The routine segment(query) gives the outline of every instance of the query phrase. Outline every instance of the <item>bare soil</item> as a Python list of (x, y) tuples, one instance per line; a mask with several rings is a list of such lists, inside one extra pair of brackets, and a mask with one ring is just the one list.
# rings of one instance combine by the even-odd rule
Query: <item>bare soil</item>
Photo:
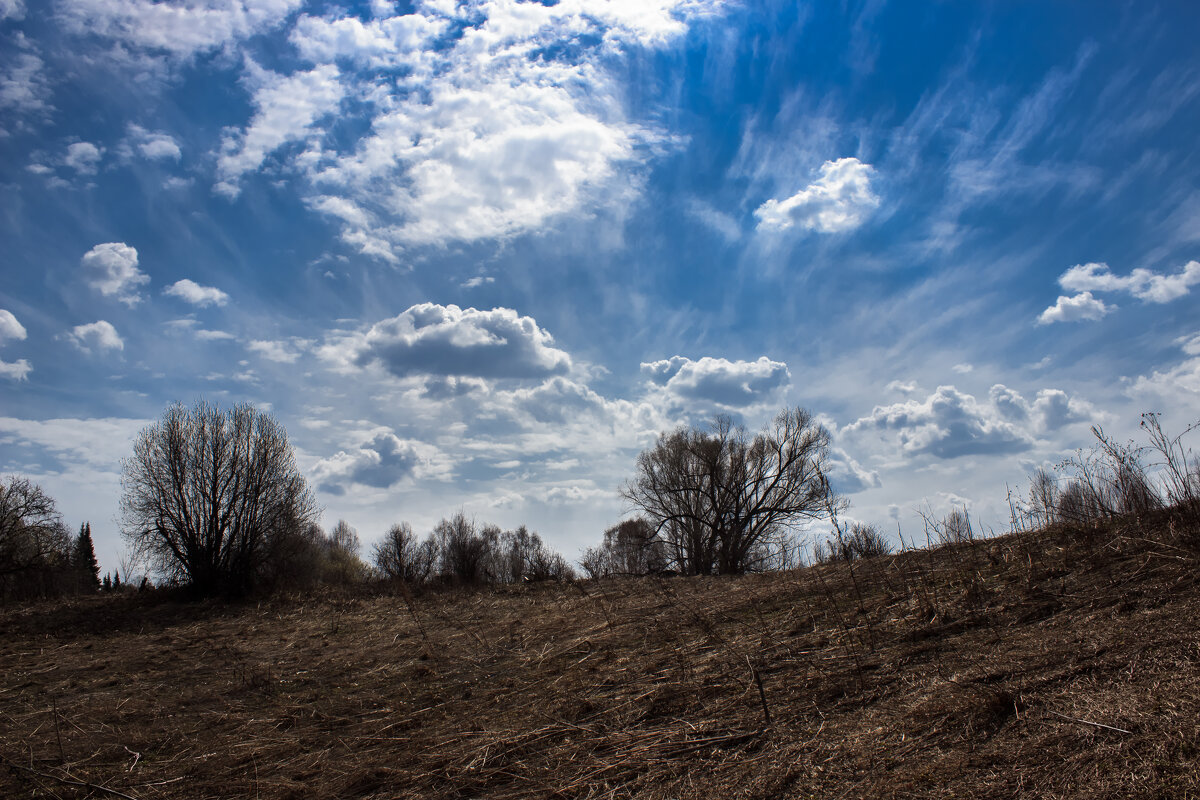
[(506, 589), (429, 591), (409, 601), (398, 591), (335, 593), (240, 604), (178, 602), (161, 595), (104, 596), (0, 610), (0, 796), (80, 798), (701, 798), (1200, 797), (1200, 530), (1167, 514), (1153, 520), (1034, 532), (859, 562), (747, 577), (640, 579)]

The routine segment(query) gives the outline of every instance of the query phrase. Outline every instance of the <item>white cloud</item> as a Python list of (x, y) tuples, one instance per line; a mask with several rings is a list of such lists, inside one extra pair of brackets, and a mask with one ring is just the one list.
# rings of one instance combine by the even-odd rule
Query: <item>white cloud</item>
[[(27, 331), (10, 311), (0, 308), (0, 346), (11, 340), (23, 340), (27, 338)], [(0, 378), (21, 381), (26, 380), (28, 375), (32, 370), (30, 363), (24, 359), (19, 359), (14, 362), (6, 362), (0, 359)]]
[(679, 355), (670, 359), (643, 363), (640, 368), (654, 383), (663, 385), (667, 393), (682, 401), (704, 401), (730, 408), (739, 408), (774, 400), (790, 381), (790, 374), (785, 363), (772, 361), (764, 356), (754, 361), (732, 361), (722, 358), (704, 357), (696, 361)]
[(741, 227), (736, 219), (732, 215), (718, 210), (709, 204), (693, 197), (685, 206), (687, 213), (708, 227), (717, 232), (728, 241), (735, 241), (741, 237)]
[(970, 455), (1016, 453), (1029, 449), (1033, 440), (1025, 430), (1007, 419), (996, 407), (979, 403), (973, 396), (960, 392), (952, 386), (939, 386), (935, 392), (923, 400), (911, 400), (885, 406), (877, 406), (870, 415), (859, 419), (844, 428), (844, 432), (852, 435), (875, 431), (893, 436), (902, 454), (910, 456), (927, 454), (944, 460)]
[(1040, 314), (1037, 321), (1040, 326), (1057, 322), (1071, 322), (1083, 320), (1094, 320), (1099, 319), (1112, 310), (1115, 306), (1106, 305), (1103, 301), (1095, 297), (1089, 292), (1085, 291), (1073, 297), (1059, 296), (1054, 306), (1049, 307)]
[(24, 18), (25, 8), (23, 0), (0, 0), (0, 20), (12, 19), (15, 20), (20, 20)]
[(820, 177), (810, 185), (783, 201), (769, 199), (754, 212), (761, 230), (785, 230), (794, 226), (823, 233), (837, 233), (854, 229), (862, 225), (868, 214), (880, 205), (880, 198), (871, 190), (870, 181), (873, 168), (854, 157), (825, 162), (820, 169)]
[(1028, 429), (1041, 434), (1052, 433), (1071, 423), (1088, 421), (1096, 415), (1096, 409), (1086, 401), (1069, 397), (1066, 392), (1058, 389), (1040, 389), (1033, 403), (1029, 403), (1020, 393), (1001, 384), (996, 384), (989, 390), (989, 397), (994, 408), (1001, 417), (1010, 422), (1018, 424), (1027, 423)]
[(334, 495), (344, 494), (349, 484), (357, 484), (378, 489), (388, 489), (408, 478), (425, 479), (446, 479), (451, 473), (451, 463), (435, 446), (419, 441), (401, 439), (389, 430), (382, 429), (351, 451), (342, 450), (330, 457), (319, 460), (312, 471), (314, 485), (321, 491)]
[(285, 76), (263, 69), (252, 61), (247, 61), (247, 82), (253, 89), (253, 100), (256, 112), (248, 127), (239, 134), (229, 133), (223, 139), (217, 165), (218, 191), (234, 198), (239, 192), (238, 181), (245, 173), (257, 170), (269, 155), (287, 143), (303, 139), (318, 120), (336, 110), (345, 92), (339, 80), (339, 71), (334, 65), (322, 65), (308, 71)]
[(0, 441), (8, 448), (19, 445), (41, 448), (65, 460), (104, 470), (119, 471), (121, 458), (128, 454), (129, 444), (140, 430), (149, 424), (150, 420), (112, 418), (77, 419), (73, 418), (59, 418), (36, 421), (0, 416)]
[(1144, 268), (1136, 268), (1127, 276), (1122, 277), (1113, 274), (1107, 265), (1099, 262), (1073, 266), (1060, 276), (1059, 283), (1066, 289), (1076, 291), (1117, 291), (1126, 292), (1143, 301), (1158, 303), (1165, 303), (1187, 295), (1193, 285), (1200, 283), (1200, 262), (1190, 261), (1178, 273), (1167, 275), (1156, 274)]
[(361, 367), (377, 363), (394, 376), (419, 375), (470, 376), (489, 378), (542, 378), (565, 373), (572, 367), (568, 354), (554, 347), (551, 335), (539, 327), (533, 318), (520, 316), (513, 309), (497, 308), (487, 311), (426, 303), (413, 306), (396, 317), (378, 322), (365, 332), (342, 335), (327, 343), (320, 351), (323, 357), (340, 365)]
[(1138, 377), (1129, 384), (1127, 393), (1143, 403), (1142, 409), (1155, 408), (1187, 416), (1200, 412), (1200, 332), (1175, 341), (1188, 357), (1172, 366)]
[(917, 382), (912, 380), (908, 381), (893, 380), (887, 384), (884, 391), (891, 392), (896, 392), (907, 395), (916, 392), (919, 388)]
[(89, 354), (94, 347), (97, 351), (115, 350), (124, 350), (124, 343), (114, 327), (108, 321), (100, 320), (92, 323), (75, 326), (65, 337), (82, 351)]
[(142, 298), (137, 292), (137, 287), (150, 281), (150, 277), (138, 270), (138, 254), (135, 248), (119, 242), (97, 244), (81, 258), (81, 263), (86, 283), (106, 297), (113, 297), (131, 307), (136, 305)]
[(44, 62), (23, 35), (19, 34), (10, 41), (17, 46), (8, 46), (5, 54), (0, 54), (0, 109), (29, 114), (49, 111), (50, 107), (48, 100), (50, 93), (49, 82), (44, 69)]
[(233, 334), (224, 331), (200, 329), (195, 331), (194, 335), (196, 339), (203, 341), (217, 341), (232, 340), (236, 338)]
[(0, 345), (9, 340), (25, 340), (27, 337), (27, 331), (10, 311), (4, 309), (0, 309)]
[[(313, 138), (294, 163), (314, 185), (313, 207), (342, 221), (342, 239), (363, 254), (395, 262), (402, 246), (500, 238), (540, 229), (561, 216), (606, 209), (619, 213), (640, 184), (635, 176), (620, 173), (664, 137), (625, 119), (620, 93), (608, 78), (606, 61), (627, 48), (658, 46), (685, 31), (684, 15), (700, 12), (702, 4), (689, 0), (622, 1), (570, 0), (554, 4), (491, 0), (460, 8), (451, 3), (421, 2), (411, 14), (364, 20), (351, 16), (301, 17), (290, 37), (299, 54), (322, 71), (341, 67), (359, 74), (354, 97), (377, 111), (368, 133), (348, 147), (326, 150), (335, 142)], [(320, 121), (306, 115), (275, 127), (274, 146), (301, 138)], [(257, 167), (263, 158), (241, 158), (226, 171), (241, 174)], [(270, 150), (271, 142), (252, 152)]]
[(224, 306), (229, 298), (228, 294), (214, 287), (208, 287), (200, 285), (189, 279), (182, 279), (164, 289), (164, 294), (175, 296), (193, 305), (204, 307), (211, 305)]
[(57, 16), (71, 32), (108, 38), (124, 46), (186, 58), (273, 28), (302, 4), (302, 0), (151, 0), (74, 0), (60, 5)]
[(969, 363), (958, 363), (953, 366), (952, 369), (955, 373), (962, 374), (968, 374), (974, 370), (974, 366)]
[(26, 380), (28, 375), (33, 370), (31, 365), (26, 359), (19, 359), (14, 362), (6, 362), (0, 359), (0, 377), (13, 380), (21, 381)]
[(247, 349), (260, 355), (268, 360), (279, 363), (291, 364), (296, 362), (304, 351), (311, 345), (311, 341), (294, 338), (288, 341), (274, 340), (258, 340), (250, 341), (247, 345)]
[(63, 159), (64, 165), (75, 170), (79, 175), (91, 175), (96, 173), (99, 162), (102, 157), (103, 150), (93, 143), (82, 141), (70, 144)]
[(172, 159), (176, 161), (180, 160), (182, 153), (177, 141), (170, 134), (149, 131), (135, 124), (130, 124), (129, 129), (129, 138), (132, 144), (143, 157), (152, 160)]
[(350, 61), (359, 66), (377, 69), (418, 66), (430, 57), (426, 46), (446, 31), (450, 20), (440, 16), (412, 13), (364, 22), (356, 17), (322, 18), (302, 15), (289, 37), (303, 59), (315, 64), (328, 64), (340, 60)]
[(495, 283), (495, 278), (491, 276), (475, 276), (461, 283), (459, 287), (466, 289), (477, 288), (483, 285)]

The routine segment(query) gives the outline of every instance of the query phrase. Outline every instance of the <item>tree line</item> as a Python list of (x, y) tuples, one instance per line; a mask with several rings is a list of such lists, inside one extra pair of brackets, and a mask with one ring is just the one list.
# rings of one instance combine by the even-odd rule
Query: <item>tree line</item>
[[(573, 578), (573, 566), (524, 526), (509, 531), (457, 514), (442, 520), (422, 539), (405, 522), (391, 526), (364, 562), (357, 533), (342, 520), (328, 534), (319, 526), (316, 498), (298, 468), (285, 430), (272, 416), (244, 403), (224, 410), (201, 401), (194, 406), (171, 405), (157, 422), (140, 431), (122, 468), (121, 528), (132, 558), (163, 583), (187, 586), (200, 595), (235, 595), (327, 583), (351, 583), (378, 577), (414, 585), (433, 583), (472, 585)], [(636, 475), (620, 492), (641, 514), (606, 531), (601, 546), (587, 550), (579, 563), (588, 577), (673, 571), (689, 575), (737, 573), (793, 566), (798, 562), (797, 530), (841, 506), (825, 475), (829, 435), (805, 409), (788, 409), (755, 435), (722, 416), (707, 429), (683, 427), (665, 434), (638, 458)], [(88, 561), (80, 543), (72, 550), (52, 501), (27, 480), (14, 478), (5, 485), (6, 512), (0, 558), (31, 587), (49, 570), (69, 567), (82, 576), (86, 561), (89, 588), (99, 580), (93, 552)]]
[(10, 476), (0, 481), (0, 600), (27, 600), (62, 595), (94, 592), (102, 587), (89, 523), (84, 522), (73, 536), (57, 509), (56, 502), (37, 485), (23, 477)]

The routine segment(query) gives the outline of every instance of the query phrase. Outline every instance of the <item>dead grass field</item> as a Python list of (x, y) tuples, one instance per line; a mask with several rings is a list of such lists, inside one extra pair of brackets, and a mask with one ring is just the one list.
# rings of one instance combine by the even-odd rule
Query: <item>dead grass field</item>
[(644, 579), (473, 592), (429, 592), (409, 603), (399, 594), (326, 595), (249, 604), (187, 604), (153, 596), (101, 597), (0, 611), (0, 796), (82, 798), (701, 798), (1200, 797), (1200, 597), (1196, 594), (1200, 533), (1163, 517), (1153, 522), (1016, 535), (963, 546), (784, 573), (733, 578)]

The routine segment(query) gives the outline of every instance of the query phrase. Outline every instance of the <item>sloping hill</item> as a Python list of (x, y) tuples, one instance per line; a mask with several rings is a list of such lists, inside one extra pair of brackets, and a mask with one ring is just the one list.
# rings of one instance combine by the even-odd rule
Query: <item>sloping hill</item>
[(410, 602), (398, 594), (281, 599), (257, 605), (188, 605), (153, 597), (100, 598), (0, 612), (0, 796), (177, 798), (520, 797), (758, 798), (859, 797), (1186, 797), (1200, 794), (1200, 598), (1196, 595), (1200, 530), (1164, 515), (1142, 523), (1118, 522), (1086, 530), (1053, 529), (861, 562), (739, 578), (642, 579), (481, 592), (431, 592)]

